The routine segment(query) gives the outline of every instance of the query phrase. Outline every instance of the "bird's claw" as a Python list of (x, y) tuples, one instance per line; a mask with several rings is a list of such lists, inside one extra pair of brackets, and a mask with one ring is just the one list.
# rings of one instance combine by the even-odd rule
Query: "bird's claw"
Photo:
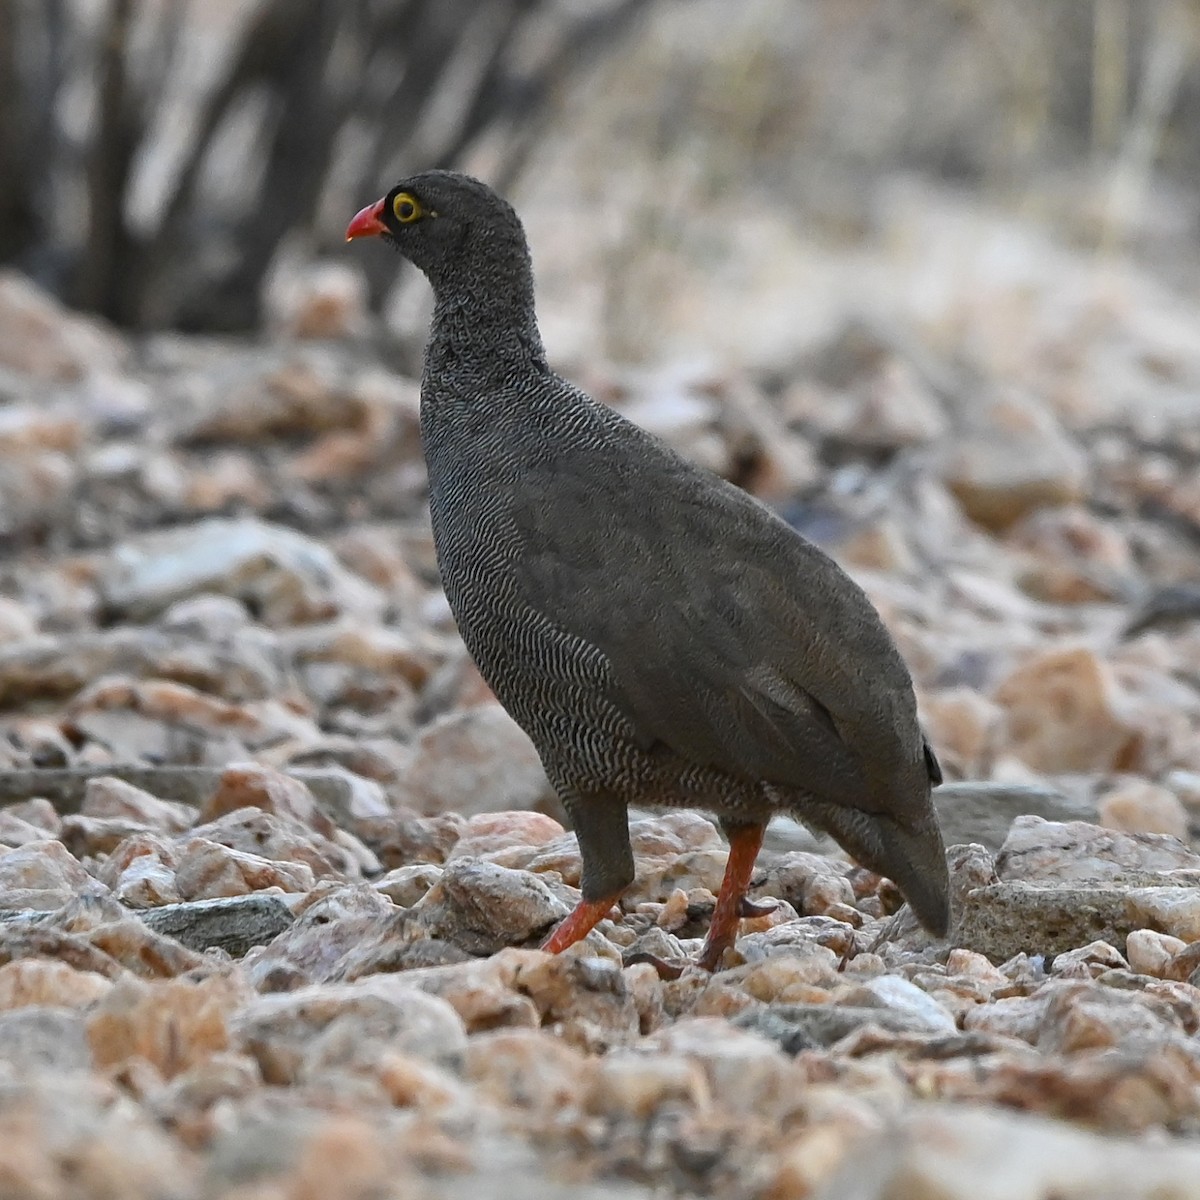
[(629, 966), (642, 963), (646, 963), (654, 967), (661, 981), (671, 981), (680, 978), (689, 964), (685, 962), (681, 963), (671, 963), (647, 951), (637, 951), (623, 958), (623, 966)]
[(739, 917), (743, 919), (753, 919), (767, 916), (778, 910), (778, 903), (774, 901), (755, 902), (743, 896), (740, 904)]

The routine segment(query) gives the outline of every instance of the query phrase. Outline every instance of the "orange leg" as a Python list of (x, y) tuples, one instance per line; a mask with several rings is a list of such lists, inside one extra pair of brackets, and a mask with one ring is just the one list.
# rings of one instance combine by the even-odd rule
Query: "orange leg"
[(611, 895), (595, 900), (582, 899), (575, 908), (555, 929), (541, 948), (547, 952), (557, 954), (584, 938), (599, 921), (605, 918), (622, 893), (623, 889)]
[(738, 825), (727, 830), (730, 848), (724, 876), (707, 937), (697, 964), (710, 973), (719, 967), (725, 950), (734, 944), (743, 910), (745, 895), (765, 832), (766, 824)]

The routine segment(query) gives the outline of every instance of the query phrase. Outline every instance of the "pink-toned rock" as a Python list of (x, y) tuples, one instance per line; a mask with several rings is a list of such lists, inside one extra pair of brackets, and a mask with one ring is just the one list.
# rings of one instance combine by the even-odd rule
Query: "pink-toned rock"
[(1102, 797), (1099, 806), (1100, 825), (1125, 832), (1167, 834), (1185, 841), (1188, 837), (1188, 817), (1186, 809), (1169, 789), (1140, 779), (1133, 779), (1124, 782)]
[[(406, 619), (416, 611), (427, 589), (417, 576), (414, 563), (405, 551), (399, 531), (390, 525), (361, 522), (342, 530), (333, 541), (338, 558), (351, 570), (386, 593), (395, 607)], [(407, 407), (412, 428), (416, 429), (419, 421), (419, 398), (414, 391), (409, 391), (406, 399), (397, 399), (396, 404)], [(389, 377), (389, 388), (397, 382), (395, 377)]]
[(344, 384), (331, 357), (310, 348), (288, 349), (282, 354), (266, 352), (260, 347), (257, 352), (231, 364), (231, 369), (183, 380), (183, 385), (194, 385), (173, 416), (176, 439), (182, 442), (226, 442), (244, 446), (283, 436), (306, 435), (359, 425), (364, 417), (362, 399)]
[[(797, 1177), (781, 1176), (772, 1198), (814, 1195), (822, 1197), (901, 1197), (970, 1200), (984, 1196), (1012, 1200), (1054, 1196), (1075, 1200), (1106, 1194), (1126, 1200), (1151, 1200), (1172, 1195), (1187, 1200), (1200, 1166), (1200, 1155), (1189, 1139), (1167, 1139), (1149, 1155), (1141, 1138), (1113, 1137), (1113, 1128), (1145, 1130), (1177, 1110), (1179, 1094), (1170, 1085), (1182, 1083), (1186, 1071), (1178, 1064), (1100, 1067), (1092, 1063), (1065, 1064), (1049, 1075), (1043, 1066), (1011, 1061), (985, 1095), (998, 1096), (1003, 1107), (955, 1103), (904, 1107), (904, 1115), (879, 1134), (865, 1124), (859, 1137), (848, 1142), (846, 1155), (818, 1183), (818, 1191), (784, 1190)], [(1109, 1132), (1100, 1133), (1054, 1117), (1066, 1106), (1088, 1110), (1090, 1125)], [(953, 1092), (973, 1095), (970, 1086), (959, 1084)], [(1017, 1104), (1036, 1113), (1012, 1111)]]
[(1130, 932), (1126, 941), (1126, 955), (1130, 968), (1138, 973), (1164, 979), (1170, 963), (1188, 944), (1181, 939), (1149, 929), (1138, 929)]
[(856, 929), (844, 921), (828, 916), (807, 916), (754, 933), (746, 933), (738, 939), (736, 954), (747, 964), (755, 964), (777, 955), (807, 955), (812, 944), (830, 949), (840, 958), (852, 955), (863, 945), (856, 937)]
[(276, 284), (268, 297), (273, 319), (289, 335), (303, 339), (321, 339), (344, 338), (360, 332), (366, 327), (368, 316), (368, 291), (365, 276), (356, 265), (334, 262), (320, 262), (308, 265)]
[(1007, 677), (996, 690), (995, 700), (1005, 711), (1005, 737), (1009, 750), (1034, 769), (1045, 772), (1106, 771), (1126, 765), (1137, 752), (1137, 730), (1120, 711), (1118, 689), (1110, 667), (1085, 647), (1040, 651)]
[(64, 1008), (88, 1008), (105, 995), (112, 987), (111, 981), (103, 976), (84, 970), (78, 970), (62, 962), (37, 958), (14, 960), (0, 966), (0, 1011), (29, 1006), (42, 1006)]
[(127, 354), (119, 339), (102, 323), (71, 313), (21, 274), (7, 270), (0, 273), (0, 365), (44, 381), (72, 382), (90, 374), (115, 370)]
[(367, 884), (339, 886), (330, 881), (319, 884), (311, 893), (286, 905), (297, 919), (268, 943), (251, 948), (243, 961), (249, 979), (259, 991), (291, 991), (307, 983), (346, 982), (381, 973), (396, 974), (412, 966), (447, 960), (439, 951), (452, 949), (429, 941), (424, 930), (404, 911)]
[(421, 1114), (444, 1114), (452, 1121), (455, 1115), (475, 1109), (475, 1098), (464, 1085), (446, 1070), (414, 1057), (388, 1050), (372, 1056), (370, 1051), (347, 1064), (336, 1061), (331, 1069), (322, 1062), (314, 1066), (313, 1073), (318, 1079), (325, 1070), (344, 1071), (349, 1067), (355, 1074), (371, 1077), (381, 1085), (395, 1107), (412, 1110)]
[(250, 1099), (262, 1084), (257, 1065), (249, 1056), (227, 1051), (216, 1051), (203, 1061), (162, 1083), (155, 1080), (151, 1089), (153, 1109), (158, 1120), (173, 1131), (183, 1145), (193, 1151), (211, 1147), (214, 1131), (213, 1115)]
[(395, 904), (403, 908), (413, 907), (438, 881), (442, 874), (442, 868), (434, 864), (412, 864), (396, 868), (372, 882), (371, 886), (390, 899)]
[[(26, 718), (20, 718), (9, 727), (9, 737), (24, 753), (30, 763), (40, 768), (66, 767), (74, 759), (75, 747), (65, 735), (57, 721), (34, 716)], [(47, 645), (36, 635), (32, 640), (34, 644)], [(15, 665), (13, 658), (8, 658), (9, 667)], [(5, 640), (0, 637), (0, 646), (5, 646)]]
[[(544, 1025), (550, 1025), (567, 1042), (587, 1051), (595, 1053), (634, 1041), (640, 1033), (640, 1016), (624, 974), (618, 962), (575, 954), (551, 956), (532, 951), (536, 956), (517, 961), (514, 979), (515, 989), (532, 1000)], [(518, 952), (505, 951), (509, 956)]]
[(467, 1046), (464, 1063), (465, 1075), (487, 1099), (504, 1107), (546, 1116), (565, 1111), (579, 1104), (588, 1085), (588, 1060), (582, 1052), (556, 1038), (548, 1038), (537, 1028), (504, 1028), (472, 1034)]
[(845, 873), (845, 864), (818, 854), (796, 851), (779, 856), (769, 863), (761, 879), (756, 877), (751, 893), (754, 898), (772, 897), (787, 900), (801, 915), (825, 915), (836, 905), (853, 907), (856, 902), (854, 888)]
[(454, 712), (433, 722), (420, 734), (411, 759), (396, 789), (401, 803), (423, 813), (458, 812), (468, 816), (479, 813), (541, 808), (555, 801), (539, 758), (529, 738), (497, 703)]
[(289, 817), (303, 824), (315, 827), (328, 836), (332, 828), (331, 823), (321, 815), (309, 790), (300, 780), (256, 763), (240, 763), (224, 768), (217, 789), (202, 806), (199, 816), (200, 822), (209, 822), (242, 808), (254, 808), (279, 816)]
[(1067, 985), (1053, 992), (1035, 1043), (1045, 1053), (1066, 1055), (1127, 1045), (1140, 1039), (1162, 1039), (1169, 1031), (1181, 1029), (1178, 1022), (1166, 1006), (1155, 1002), (1144, 994), (1123, 995), (1110, 989), (1079, 982), (1075, 987)]
[[(629, 823), (630, 837), (638, 874), (627, 896), (630, 903), (646, 900), (662, 901), (677, 887), (718, 886), (728, 852), (714, 824), (700, 813), (683, 810), (633, 819)], [(571, 833), (545, 842), (526, 864), (525, 869), (540, 874), (554, 872), (573, 888), (579, 886), (583, 866), (576, 836)]]
[(711, 1099), (708, 1083), (700, 1064), (682, 1056), (649, 1055), (619, 1050), (593, 1061), (584, 1104), (588, 1111), (618, 1120), (649, 1121), (663, 1105), (691, 1109), (706, 1107)]
[(845, 395), (849, 403), (829, 427), (831, 432), (859, 446), (892, 449), (921, 445), (940, 440), (950, 429), (941, 401), (909, 361), (895, 354), (886, 354), (866, 373), (858, 378)]
[(234, 508), (263, 509), (269, 504), (271, 495), (269, 484), (262, 478), (260, 465), (250, 454), (240, 451), (226, 450), (206, 457), (203, 465), (190, 471), (184, 476), (179, 497), (179, 504), (190, 512), (197, 514), (219, 513)]
[(87, 781), (80, 811), (82, 815), (94, 818), (127, 820), (164, 833), (179, 833), (192, 825), (197, 820), (197, 810), (190, 805), (161, 799), (121, 779), (111, 776), (101, 776)]
[[(488, 857), (490, 861), (509, 866), (524, 865), (521, 859), (527, 860), (535, 854), (538, 848), (562, 836), (565, 831), (560, 823), (540, 812), (518, 811), (477, 814), (469, 819), (449, 856), (451, 860), (463, 857)], [(519, 850), (518, 855), (505, 857), (505, 851)]]
[[(324, 545), (292, 529), (249, 518), (227, 520), (214, 518), (138, 537), (116, 547), (105, 563), (101, 584), (107, 602), (114, 611), (133, 619), (150, 619), (179, 600), (202, 592), (232, 595), (260, 612), (265, 623), (272, 627), (333, 619), (344, 614), (378, 616), (383, 601), (372, 587), (345, 569)], [(253, 405), (241, 405), (238, 416), (260, 422), (264, 414)]]
[(1076, 502), (1082, 498), (1088, 463), (1078, 446), (1065, 435), (1049, 408), (1028, 398), (1013, 394), (971, 406), (971, 427), (945, 443), (939, 472), (970, 518), (988, 529), (1003, 530), (1036, 509)]
[(1127, 970), (1130, 964), (1113, 945), (1102, 940), (1096, 940), (1086, 945), (1058, 954), (1054, 958), (1050, 972), (1055, 978), (1088, 979), (1095, 978), (1110, 970)]
[(22, 889), (60, 891), (67, 895), (88, 891), (101, 891), (102, 887), (69, 852), (61, 841), (45, 839), (41, 841), (32, 841), (0, 855), (0, 892), (10, 889)]
[(418, 816), (410, 810), (401, 810), (387, 817), (366, 819), (357, 823), (358, 832), (376, 853), (385, 868), (398, 868), (403, 866), (436, 864), (444, 862), (458, 840), (466, 822), (459, 813), (449, 813), (428, 817)]
[(74, 898), (47, 918), (40, 931), (46, 935), (46, 953), (83, 969), (93, 970), (112, 978), (119, 977), (121, 967), (142, 978), (172, 978), (199, 967), (205, 961), (200, 954), (187, 948), (175, 939), (158, 933), (110, 896), (83, 896)]
[(1084, 604), (1122, 599), (1137, 569), (1128, 539), (1112, 525), (1077, 504), (1037, 511), (1010, 532), (1009, 543), (1028, 552), (1028, 562), (1021, 567), (1020, 584), (1030, 595), (1055, 603)]
[(201, 1186), (196, 1159), (116, 1084), (95, 1074), (51, 1070), (25, 1072), (11, 1077), (6, 1089), (7, 1101), (0, 1115), (0, 1144), (5, 1145), (5, 1190), (14, 1197), (65, 1197), (82, 1194), (133, 1200), (151, 1200), (196, 1194)]
[(124, 818), (101, 818), (72, 814), (64, 816), (59, 838), (75, 857), (82, 861), (90, 860), (109, 855), (125, 841), (143, 831), (144, 827), (141, 823)]
[[(968, 1032), (982, 1031), (1025, 1041), (1031, 1044), (1036, 1043), (1045, 1019), (1053, 991), (1045, 986), (1032, 996), (1009, 996), (998, 999), (989, 1004), (976, 1006), (966, 1012), (962, 1019), (962, 1028)], [(1073, 981), (1056, 981), (1053, 986), (1058, 988), (1079, 986)]]
[(27, 609), (15, 600), (8, 597), (0, 597), (0, 645), (10, 644), (14, 642), (33, 638), (37, 633), (37, 623)]
[(315, 736), (315, 725), (278, 701), (256, 701), (243, 704), (228, 702), (184, 684), (160, 679), (136, 680), (119, 676), (101, 679), (78, 695), (69, 710), (69, 728), (75, 733), (114, 747), (124, 757), (170, 757), (173, 747), (201, 740), (211, 743), (215, 753), (220, 749), (245, 756), (247, 751), (291, 737), (304, 738)]
[(1127, 894), (1127, 908), (1132, 922), (1157, 930), (1180, 939), (1189, 944), (1200, 941), (1200, 889), (1194, 887), (1145, 887), (1131, 889)]
[(133, 909), (152, 908), (181, 901), (183, 898), (178, 889), (174, 869), (148, 855), (144, 855), (134, 859), (117, 878), (112, 891), (117, 900)]
[(15, 1075), (33, 1075), (45, 1072), (68, 1077), (91, 1070), (94, 1065), (86, 1037), (84, 1018), (77, 1012), (58, 1007), (27, 1006), (10, 1012), (0, 1011), (0, 1069)]
[(72, 457), (57, 451), (40, 451), (0, 460), (0, 532), (10, 535), (33, 533), (43, 531), (61, 522), (69, 512), (72, 495), (79, 478), (78, 465)]
[(639, 861), (636, 879), (622, 896), (625, 906), (648, 902), (665, 902), (675, 891), (716, 893), (719, 889), (728, 856), (725, 847), (687, 851), (672, 857), (657, 856)]
[(894, 517), (884, 515), (862, 526), (837, 546), (839, 560), (848, 566), (875, 572), (903, 575), (915, 569), (917, 564), (903, 527)]
[(45, 834), (56, 837), (61, 828), (61, 817), (50, 801), (40, 797), (36, 797), (25, 801), (7, 805), (0, 811), (43, 830)]
[(19, 817), (8, 810), (0, 810), (0, 845), (13, 848), (32, 843), (40, 843), (46, 840), (48, 832), (44, 827), (32, 823)]
[(795, 953), (773, 956), (740, 971), (742, 988), (754, 998), (769, 1003), (807, 1003), (820, 1002), (821, 997), (840, 982), (838, 970), (839, 957), (828, 947), (813, 942), (797, 946)]
[(966, 949), (955, 948), (949, 952), (946, 963), (946, 972), (948, 977), (961, 976), (981, 984), (991, 991), (1009, 987), (1012, 981), (983, 955)]
[(282, 641), (299, 664), (330, 663), (400, 679), (419, 689), (427, 682), (433, 670), (435, 661), (429, 650), (401, 631), (379, 625), (343, 621), (329, 625), (301, 627), (287, 632)]
[(647, 1039), (646, 1047), (673, 1056), (681, 1056), (698, 1064), (702, 1069), (711, 1095), (718, 1097), (730, 1111), (754, 1112), (764, 1119), (781, 1114), (794, 1104), (797, 1079), (794, 1066), (774, 1043), (756, 1034), (731, 1027), (726, 1022), (707, 1017), (677, 1022)]
[(178, 848), (175, 843), (156, 833), (140, 832), (128, 837), (110, 852), (97, 871), (97, 876), (107, 887), (114, 888), (123, 873), (134, 863), (142, 858), (146, 858), (173, 871), (178, 862)]
[(724, 842), (712, 820), (697, 812), (686, 810), (679, 810), (630, 821), (630, 835), (635, 857), (646, 858), (672, 857), (689, 851), (724, 847)]
[(309, 867), (317, 878), (331, 877), (350, 882), (361, 877), (361, 867), (356, 853), (289, 817), (275, 815), (252, 808), (241, 808), (191, 830), (193, 836), (221, 844), (248, 854), (261, 856), (277, 863), (300, 863)]
[(440, 997), (453, 1007), (469, 1034), (496, 1029), (538, 1029), (543, 1018), (533, 1000), (518, 987), (517, 980), (522, 959), (513, 956), (527, 955), (535, 952), (505, 949), (489, 958), (439, 964), (434, 966), (419, 966), (404, 973), (404, 981), (426, 993)]
[(185, 900), (198, 900), (226, 896), (243, 895), (275, 886), (285, 892), (308, 892), (315, 886), (315, 877), (311, 869), (304, 863), (275, 861), (193, 836), (181, 846), (175, 874), (175, 885), (179, 897)]
[(159, 981), (150, 983), (127, 977), (108, 990), (88, 1018), (88, 1037), (98, 1067), (119, 1067), (136, 1058), (151, 1064), (162, 1078), (169, 1079), (230, 1046), (230, 1019), (252, 999), (252, 993), (237, 973), (230, 971), (196, 979)]
[(922, 694), (920, 706), (923, 727), (937, 752), (944, 769), (956, 776), (971, 777), (979, 773), (994, 751), (1004, 718), (1004, 710), (972, 688), (958, 687), (942, 691)]

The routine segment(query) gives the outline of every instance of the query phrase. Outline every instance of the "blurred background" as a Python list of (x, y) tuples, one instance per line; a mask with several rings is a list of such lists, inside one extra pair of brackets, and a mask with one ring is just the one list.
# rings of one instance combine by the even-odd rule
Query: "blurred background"
[(374, 309), (384, 306), (398, 265), (389, 257), (341, 250), (347, 215), (412, 170), (448, 165), (477, 172), (511, 193), (528, 216), (545, 291), (551, 346), (638, 361), (706, 348), (771, 353), (805, 333), (810, 293), (828, 314), (830, 263), (819, 247), (896, 252), (898, 237), (926, 238), (914, 208), (987, 206), (1099, 256), (1132, 250), (1181, 287), (1193, 286), (1200, 208), (1200, 4), (1184, 0), (756, 0), (82, 0), (0, 0), (0, 258), (69, 302), (132, 329), (251, 331), (260, 325), (275, 283), (297, 265), (328, 257), (355, 263)]

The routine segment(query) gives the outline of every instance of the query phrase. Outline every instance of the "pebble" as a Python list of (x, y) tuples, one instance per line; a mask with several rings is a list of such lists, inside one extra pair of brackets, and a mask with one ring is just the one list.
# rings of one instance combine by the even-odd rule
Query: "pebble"
[(1126, 781), (1105, 795), (1099, 804), (1099, 823), (1110, 828), (1133, 833), (1168, 834), (1185, 842), (1188, 837), (1188, 814), (1182, 803), (1168, 788), (1141, 780)]
[(507, 713), (497, 704), (487, 704), (454, 712), (432, 722), (418, 737), (412, 756), (395, 788), (404, 805), (426, 815), (452, 811), (467, 816), (535, 808), (550, 801), (551, 793), (534, 746)]
[(1076, 502), (1082, 498), (1088, 465), (1081, 449), (1065, 434), (1049, 409), (1028, 397), (1011, 395), (972, 405), (971, 427), (957, 438), (944, 442), (941, 476), (970, 518), (989, 530), (1005, 530), (1025, 516), (1040, 509)]
[(1129, 756), (1138, 731), (1119, 706), (1119, 691), (1111, 666), (1085, 647), (1037, 652), (1001, 682), (993, 697), (1005, 712), (1005, 742), (1012, 753), (1036, 771), (1047, 772), (1109, 771)]
[(229, 1031), (232, 1044), (255, 1059), (265, 1081), (279, 1086), (296, 1081), (313, 1061), (328, 1052), (318, 1039), (334, 1033), (345, 1038), (347, 1047), (357, 1054), (373, 1046), (377, 1053), (385, 1048), (439, 1065), (454, 1067), (460, 1063), (467, 1042), (463, 1024), (448, 1001), (422, 992), (399, 980), (376, 977), (351, 984), (329, 984), (304, 988), (289, 994), (256, 998), (239, 1009)]
[(1131, 969), (1142, 974), (1163, 978), (1170, 962), (1188, 945), (1182, 939), (1150, 929), (1138, 929), (1130, 932), (1126, 940), (1126, 956)]

